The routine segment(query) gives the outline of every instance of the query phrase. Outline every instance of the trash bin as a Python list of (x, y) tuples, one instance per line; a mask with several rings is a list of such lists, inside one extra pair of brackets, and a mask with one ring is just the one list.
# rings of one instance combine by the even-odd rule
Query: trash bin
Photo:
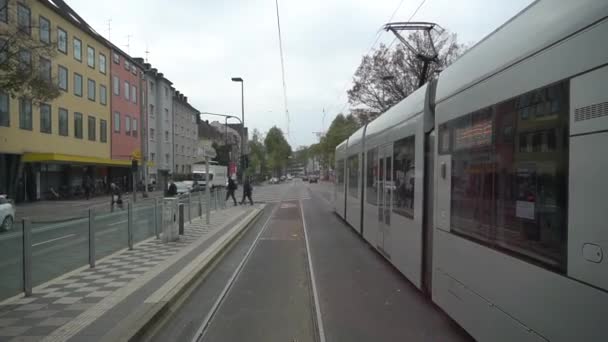
[(168, 197), (163, 199), (163, 209), (162, 236), (162, 242), (165, 243), (178, 240), (179, 236), (178, 217), (178, 198)]

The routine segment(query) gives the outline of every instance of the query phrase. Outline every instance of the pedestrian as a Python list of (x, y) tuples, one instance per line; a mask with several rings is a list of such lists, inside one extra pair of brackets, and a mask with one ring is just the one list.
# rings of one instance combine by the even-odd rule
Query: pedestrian
[(121, 210), (122, 208), (122, 201), (120, 188), (114, 183), (110, 183), (111, 199), (111, 208), (113, 211), (115, 203)]
[(176, 184), (172, 181), (171, 181), (168, 192), (169, 196), (171, 196), (173, 197), (177, 195), (177, 188)]
[(232, 197), (235, 207), (237, 204), (237, 202), (234, 193), (237, 187), (237, 186), (231, 176), (228, 180), (227, 192), (225, 201), (226, 201), (230, 198), (228, 197)]
[(253, 205), (254, 204), (252, 200), (252, 188), (251, 184), (250, 179), (249, 177), (246, 177), (243, 186), (243, 195), (242, 200), (240, 204), (244, 204), (246, 198), (248, 198), (251, 205)]

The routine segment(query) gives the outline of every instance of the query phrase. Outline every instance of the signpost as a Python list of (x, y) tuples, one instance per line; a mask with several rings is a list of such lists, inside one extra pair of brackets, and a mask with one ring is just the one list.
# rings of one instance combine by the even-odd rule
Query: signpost
[(210, 211), (211, 199), (209, 169), (209, 160), (215, 157), (216, 153), (215, 149), (211, 148), (206, 148), (206, 146), (198, 146), (198, 156), (204, 158), (205, 162), (205, 174), (206, 172), (205, 181), (205, 189), (207, 201), (206, 206), (206, 224), (210, 224)]

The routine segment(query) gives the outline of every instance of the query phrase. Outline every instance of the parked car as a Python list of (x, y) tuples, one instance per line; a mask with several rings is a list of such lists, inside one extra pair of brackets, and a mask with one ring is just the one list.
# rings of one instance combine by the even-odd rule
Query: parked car
[(272, 177), (269, 181), (270, 184), (275, 184), (279, 183), (279, 179), (275, 177)]
[(302, 180), (304, 181), (308, 181), (309, 179), (309, 177), (307, 175), (303, 175), (305, 176), (302, 176)]
[(316, 176), (310, 176), (309, 179), (309, 183), (318, 183), (318, 177)]
[(11, 229), (15, 218), (15, 207), (13, 204), (12, 200), (8, 199), (5, 195), (0, 195), (0, 231), (7, 231)]
[(181, 182), (175, 182), (176, 187), (177, 189), (177, 193), (178, 195), (187, 194), (191, 192), (191, 188), (188, 185), (188, 184)]

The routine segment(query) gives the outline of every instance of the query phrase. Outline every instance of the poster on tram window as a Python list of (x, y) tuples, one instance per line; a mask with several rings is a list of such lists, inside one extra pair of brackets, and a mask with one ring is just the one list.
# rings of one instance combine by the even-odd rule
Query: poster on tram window
[(524, 201), (516, 201), (516, 217), (526, 219), (534, 220), (535, 216), (535, 204), (534, 202)]

